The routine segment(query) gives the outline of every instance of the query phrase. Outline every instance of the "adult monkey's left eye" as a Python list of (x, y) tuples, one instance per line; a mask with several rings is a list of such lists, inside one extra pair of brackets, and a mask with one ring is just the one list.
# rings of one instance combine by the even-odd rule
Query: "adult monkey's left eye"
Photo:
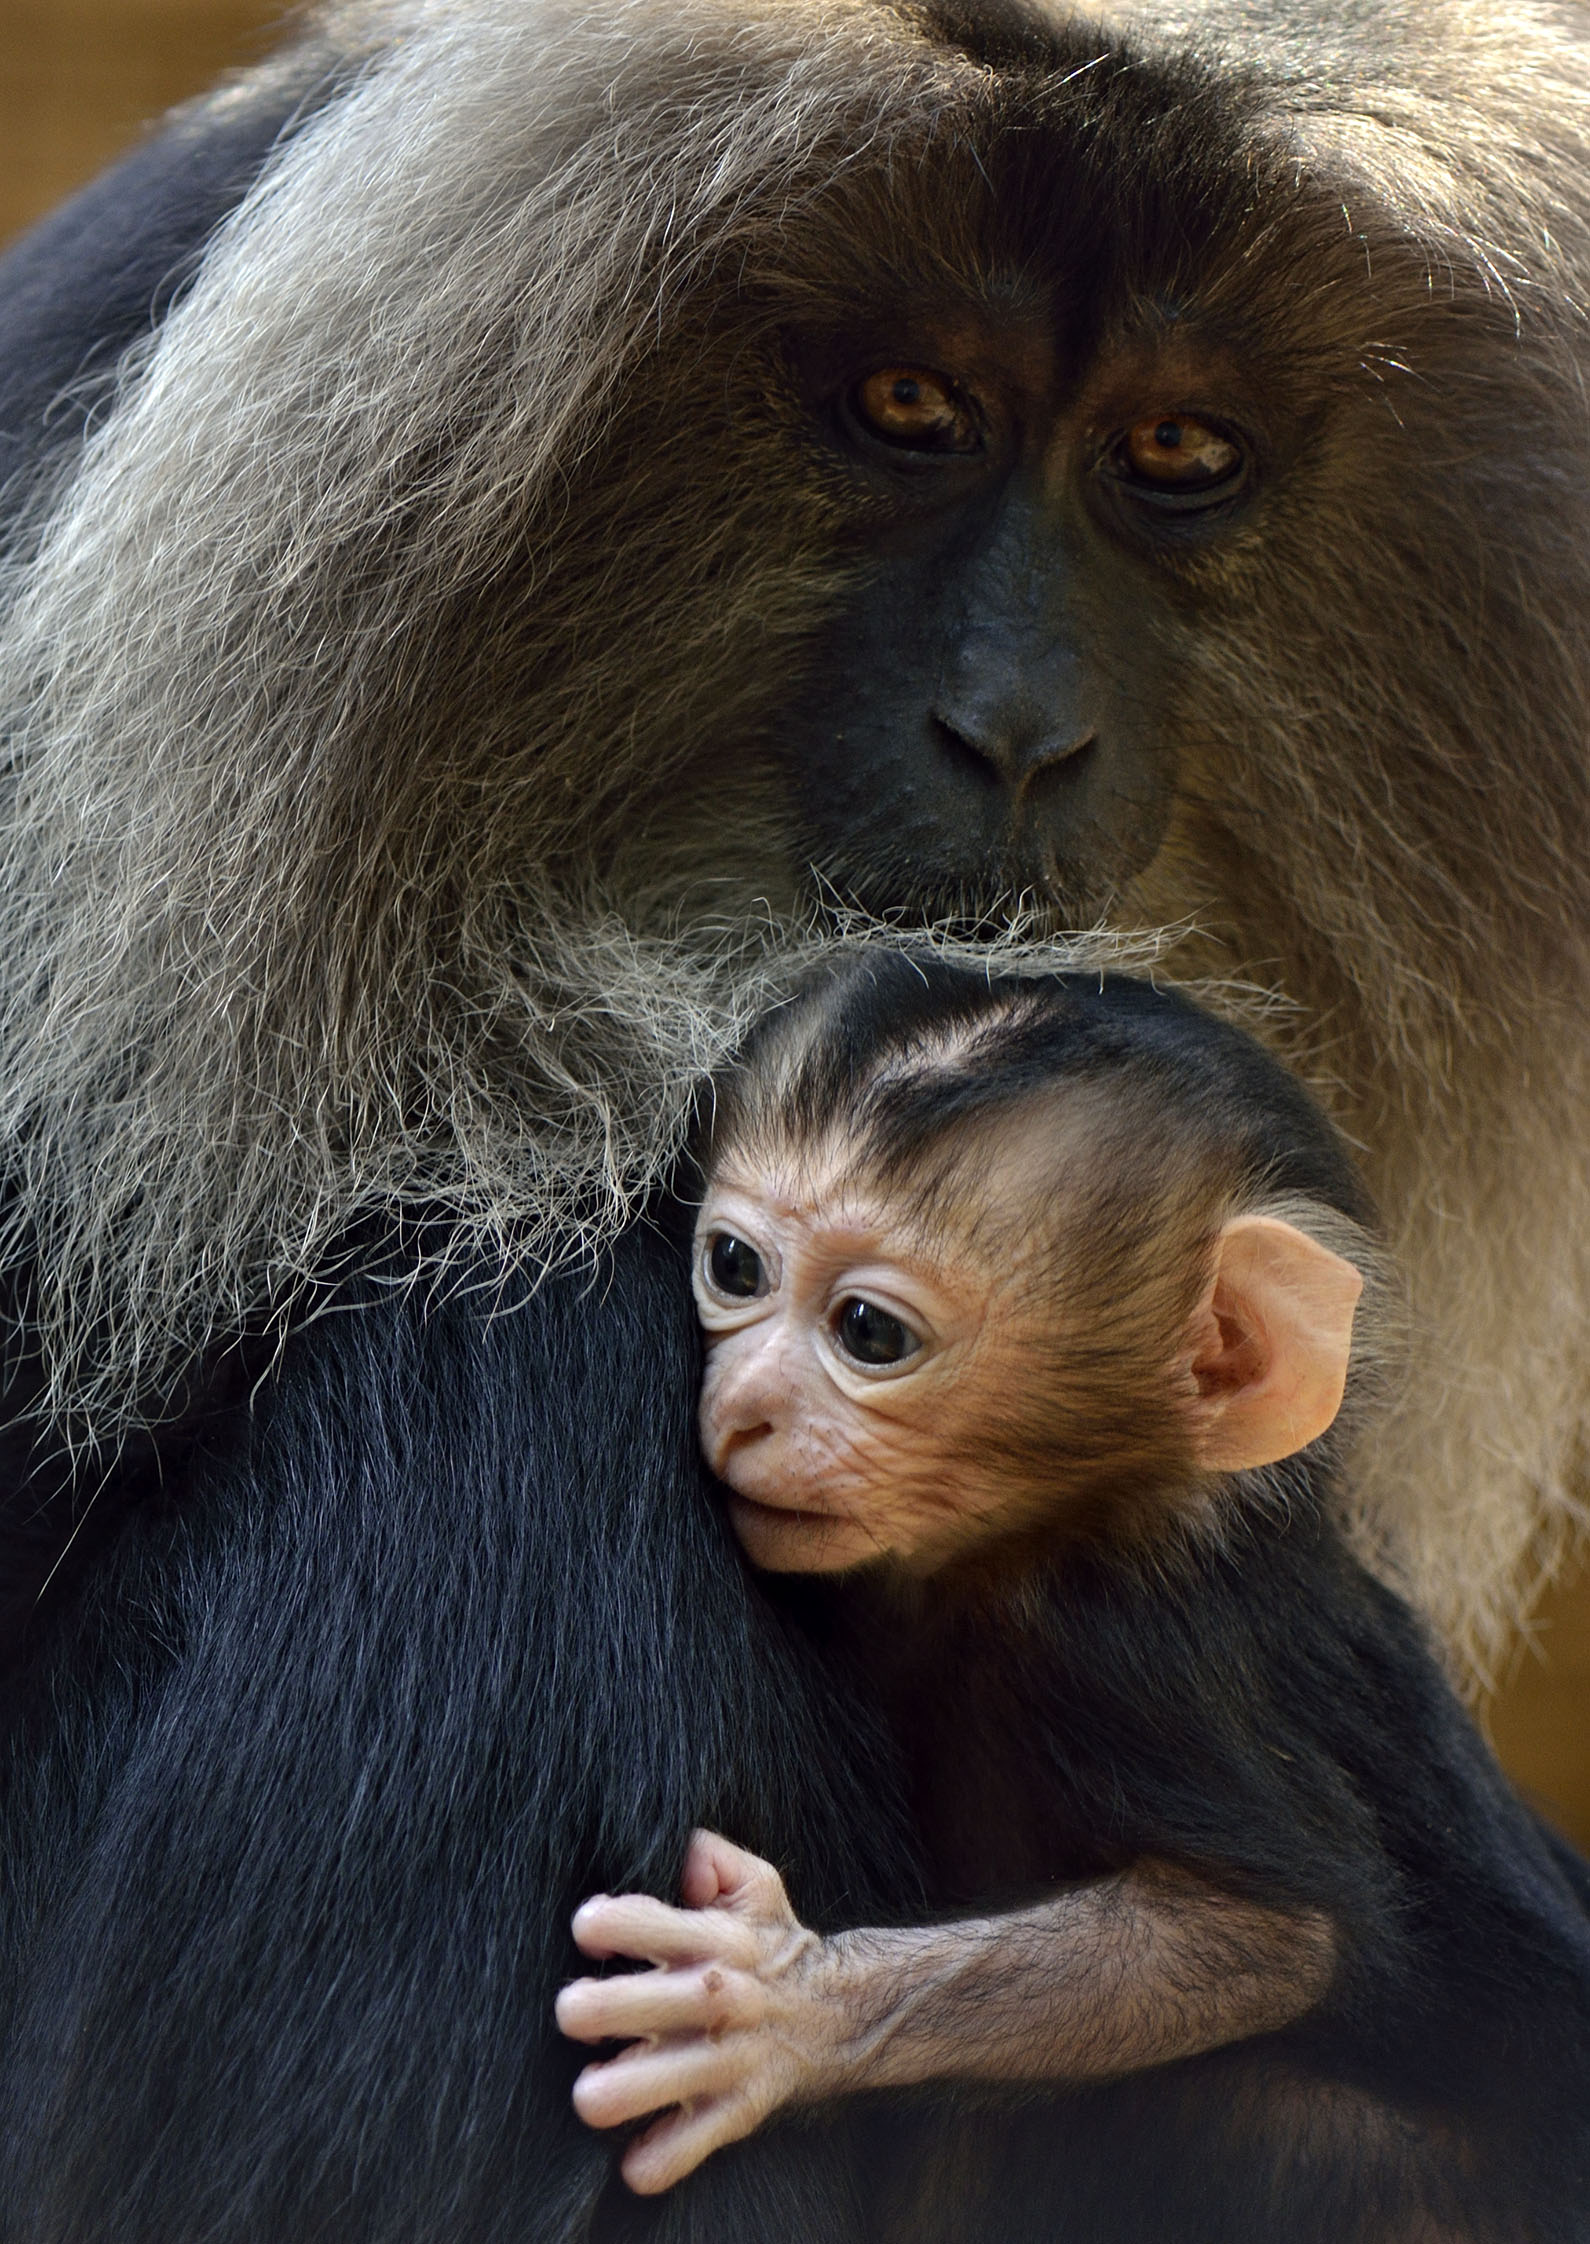
[(1126, 430), (1114, 448), (1118, 469), (1125, 479), (1169, 492), (1191, 492), (1230, 484), (1244, 465), (1244, 455), (1237, 443), (1214, 426), (1194, 416), (1172, 413), (1142, 420)]
[(982, 450), (982, 431), (968, 401), (946, 377), (927, 369), (888, 366), (868, 376), (851, 392), (851, 405), (859, 421), (874, 435), (896, 447), (929, 453), (970, 454)]
[(854, 1297), (842, 1303), (832, 1326), (841, 1351), (858, 1364), (875, 1367), (899, 1364), (920, 1351), (921, 1341), (904, 1322), (863, 1297)]

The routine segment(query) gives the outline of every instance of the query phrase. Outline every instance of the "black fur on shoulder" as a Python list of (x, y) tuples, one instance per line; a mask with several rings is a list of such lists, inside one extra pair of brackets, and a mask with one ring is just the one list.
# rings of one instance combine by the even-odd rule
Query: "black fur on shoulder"
[[(304, 1330), (258, 1416), (219, 1428), (179, 1504), (128, 1529), (114, 1574), (94, 1573), (56, 1639), (51, 1734), (14, 1743), (5, 1788), (5, 2000), (10, 2052), (0, 2201), (7, 2244), (173, 2244), (185, 2240), (547, 2240), (583, 2235), (610, 2166), (609, 2148), (576, 2123), (567, 2098), (579, 2057), (552, 2028), (551, 1997), (577, 1965), (567, 1919), (591, 1890), (644, 1887), (672, 1896), (689, 1829), (712, 1820), (784, 1864), (798, 1905), (819, 1923), (902, 1910), (920, 1890), (864, 1717), (846, 1711), (749, 1585), (703, 1480), (692, 1429), (698, 1346), (678, 1249), (644, 1228), (598, 1269), (525, 1298), (493, 1274), (443, 1302), (375, 1280)], [(665, 2204), (610, 2215), (657, 2237), (855, 2239), (846, 2163), (808, 2158), (786, 2129), (712, 2164)]]

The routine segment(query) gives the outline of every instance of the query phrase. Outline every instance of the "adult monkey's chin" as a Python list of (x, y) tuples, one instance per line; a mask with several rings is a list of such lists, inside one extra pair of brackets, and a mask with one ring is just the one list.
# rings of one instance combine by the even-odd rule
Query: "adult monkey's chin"
[(812, 869), (810, 884), (817, 910), (841, 923), (858, 915), (904, 929), (928, 928), (945, 937), (968, 942), (993, 942), (1016, 932), (1029, 939), (1054, 938), (1099, 927), (1108, 920), (1123, 883), (1103, 873), (1090, 877), (1051, 865), (1047, 867), (999, 868), (982, 877), (958, 878), (928, 869), (861, 871), (848, 876), (819, 866)]

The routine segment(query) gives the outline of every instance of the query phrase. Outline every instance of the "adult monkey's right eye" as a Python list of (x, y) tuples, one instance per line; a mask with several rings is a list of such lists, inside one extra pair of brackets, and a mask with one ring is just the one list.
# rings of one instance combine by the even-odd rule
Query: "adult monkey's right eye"
[(856, 417), (869, 433), (898, 448), (938, 454), (974, 454), (982, 449), (982, 431), (967, 399), (945, 376), (930, 370), (911, 367), (887, 367), (874, 372), (857, 385), (849, 400)]
[(709, 1240), (704, 1258), (708, 1280), (718, 1294), (731, 1299), (755, 1298), (766, 1290), (766, 1277), (761, 1257), (748, 1243), (727, 1233), (716, 1233)]

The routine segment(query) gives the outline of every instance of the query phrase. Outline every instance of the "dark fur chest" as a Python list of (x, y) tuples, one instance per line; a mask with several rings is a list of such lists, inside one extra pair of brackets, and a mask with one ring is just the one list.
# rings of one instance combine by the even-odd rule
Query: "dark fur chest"
[(904, 1789), (922, 1852), (930, 1902), (943, 1909), (1027, 1899), (1059, 1883), (1121, 1868), (1129, 1854), (1108, 1848), (1080, 1814), (1071, 1765), (1074, 1721), (1059, 1662), (1043, 1631), (1025, 1625), (1012, 1610), (973, 1607), (921, 1612), (895, 1609), (871, 1591), (849, 1590), (838, 1601), (837, 1630), (853, 1681), (880, 1711), (899, 1755)]

